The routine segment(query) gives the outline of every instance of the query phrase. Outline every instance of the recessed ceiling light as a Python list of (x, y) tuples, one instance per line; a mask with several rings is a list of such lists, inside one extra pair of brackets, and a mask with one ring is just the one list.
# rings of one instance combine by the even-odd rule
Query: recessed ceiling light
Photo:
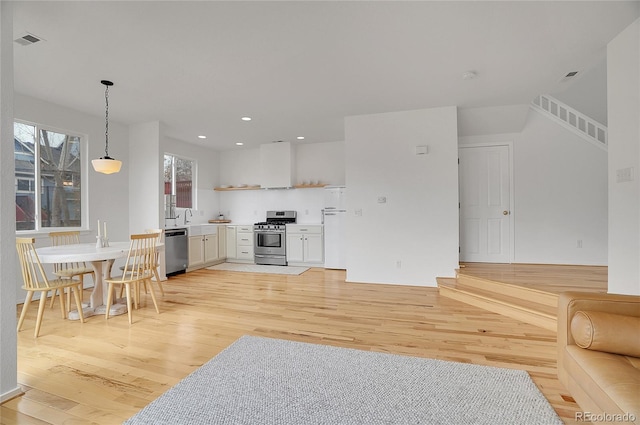
[(198, 138), (201, 139), (205, 139), (208, 138), (204, 135), (199, 135)]
[(252, 119), (251, 117), (245, 116), (241, 118), (241, 120), (246, 121), (251, 121)]
[(235, 144), (238, 146), (242, 146), (245, 144), (242, 142), (236, 142)]
[(468, 80), (473, 79), (477, 76), (476, 72), (472, 71), (467, 71), (462, 74), (462, 78), (465, 80)]
[(299, 140), (303, 140), (306, 138), (303, 136), (298, 136), (297, 139)]

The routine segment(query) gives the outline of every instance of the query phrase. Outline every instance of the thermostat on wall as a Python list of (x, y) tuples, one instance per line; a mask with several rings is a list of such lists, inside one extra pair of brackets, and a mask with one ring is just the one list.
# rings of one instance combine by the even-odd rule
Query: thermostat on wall
[(428, 146), (426, 145), (420, 145), (415, 147), (415, 154), (418, 155), (424, 155), (428, 154)]

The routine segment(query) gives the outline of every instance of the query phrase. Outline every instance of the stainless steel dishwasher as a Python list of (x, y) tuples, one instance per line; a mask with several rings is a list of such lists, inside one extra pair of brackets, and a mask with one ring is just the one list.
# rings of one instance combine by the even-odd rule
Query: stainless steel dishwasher
[(174, 229), (165, 230), (165, 263), (167, 276), (186, 272), (187, 265), (188, 263), (188, 245), (187, 228), (180, 228)]

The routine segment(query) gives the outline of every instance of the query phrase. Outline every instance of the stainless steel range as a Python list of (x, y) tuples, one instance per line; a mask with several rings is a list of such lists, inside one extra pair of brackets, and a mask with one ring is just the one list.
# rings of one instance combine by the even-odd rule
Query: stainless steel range
[(286, 253), (286, 223), (296, 223), (296, 219), (297, 215), (296, 211), (267, 211), (266, 222), (254, 223), (254, 260), (256, 264), (276, 265), (287, 266)]

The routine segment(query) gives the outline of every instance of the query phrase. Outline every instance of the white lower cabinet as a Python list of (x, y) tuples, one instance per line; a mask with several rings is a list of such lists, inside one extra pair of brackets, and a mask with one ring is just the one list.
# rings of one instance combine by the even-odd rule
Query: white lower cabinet
[(324, 260), (323, 231), (323, 226), (319, 225), (293, 225), (287, 225), (287, 234), (286, 248), (287, 262), (291, 265), (299, 264), (312, 265), (318, 265), (322, 264)]
[(216, 233), (210, 233), (202, 235), (192, 236), (188, 237), (188, 269), (193, 270), (214, 264), (224, 259), (224, 251), (221, 247), (221, 239), (224, 243), (226, 234), (222, 233), (223, 226), (217, 226)]

